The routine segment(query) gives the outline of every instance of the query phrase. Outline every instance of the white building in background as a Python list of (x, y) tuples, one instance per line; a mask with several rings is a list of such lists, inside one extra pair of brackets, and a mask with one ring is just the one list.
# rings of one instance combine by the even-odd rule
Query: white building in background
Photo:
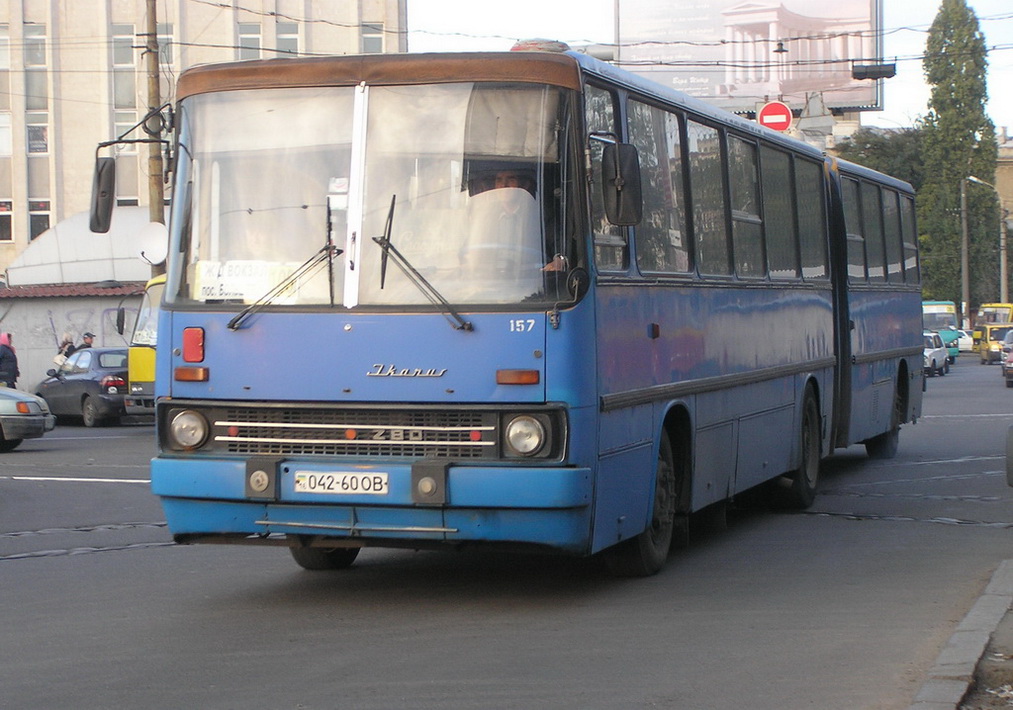
[[(122, 134), (144, 117), (148, 103), (143, 51), (147, 1), (143, 0), (7, 0), (0, 4), (0, 273), (4, 272), (34, 239), (54, 225), (88, 209), (96, 145)], [(171, 101), (176, 79), (185, 68), (202, 63), (274, 57), (406, 51), (406, 0), (156, 0), (162, 101)], [(117, 196), (119, 206), (147, 205), (147, 147), (123, 146), (117, 150)], [(144, 137), (139, 129), (132, 137)]]

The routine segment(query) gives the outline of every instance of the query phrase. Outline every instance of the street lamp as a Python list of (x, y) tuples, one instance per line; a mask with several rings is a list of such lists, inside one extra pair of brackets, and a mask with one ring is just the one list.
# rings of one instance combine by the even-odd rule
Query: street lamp
[[(967, 176), (966, 181), (985, 186), (991, 188), (995, 193), (999, 203), (1000, 215), (999, 253), (1000, 263), (1000, 302), (1009, 303), (1008, 290), (1007, 234), (1006, 212), (998, 189), (992, 184), (973, 176)], [(966, 196), (962, 204), (965, 222), (965, 238), (966, 236)]]

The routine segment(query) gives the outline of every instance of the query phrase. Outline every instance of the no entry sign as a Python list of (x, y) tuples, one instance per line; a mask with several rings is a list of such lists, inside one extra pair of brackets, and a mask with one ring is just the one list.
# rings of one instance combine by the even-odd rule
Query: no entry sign
[(771, 101), (762, 106), (757, 115), (757, 119), (760, 125), (778, 131), (785, 131), (791, 126), (792, 120), (792, 115), (791, 110), (785, 103), (778, 101)]

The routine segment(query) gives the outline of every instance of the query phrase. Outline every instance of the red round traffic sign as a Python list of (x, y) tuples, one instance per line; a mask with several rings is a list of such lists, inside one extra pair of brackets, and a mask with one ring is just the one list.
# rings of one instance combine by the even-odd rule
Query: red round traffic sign
[(757, 115), (758, 124), (777, 131), (786, 131), (791, 125), (793, 119), (791, 110), (785, 103), (778, 101), (772, 101), (765, 104), (759, 111)]

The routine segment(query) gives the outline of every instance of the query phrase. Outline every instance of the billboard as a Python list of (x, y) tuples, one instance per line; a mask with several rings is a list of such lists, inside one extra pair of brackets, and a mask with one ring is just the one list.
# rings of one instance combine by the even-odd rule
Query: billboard
[(832, 109), (865, 110), (882, 108), (881, 79), (853, 79), (853, 65), (867, 66), (882, 63), (882, 0), (838, 0), (821, 4), (806, 0), (616, 0), (617, 63), (628, 70), (731, 111), (750, 112), (767, 100), (779, 100), (801, 109), (814, 94), (821, 94), (824, 105)]

